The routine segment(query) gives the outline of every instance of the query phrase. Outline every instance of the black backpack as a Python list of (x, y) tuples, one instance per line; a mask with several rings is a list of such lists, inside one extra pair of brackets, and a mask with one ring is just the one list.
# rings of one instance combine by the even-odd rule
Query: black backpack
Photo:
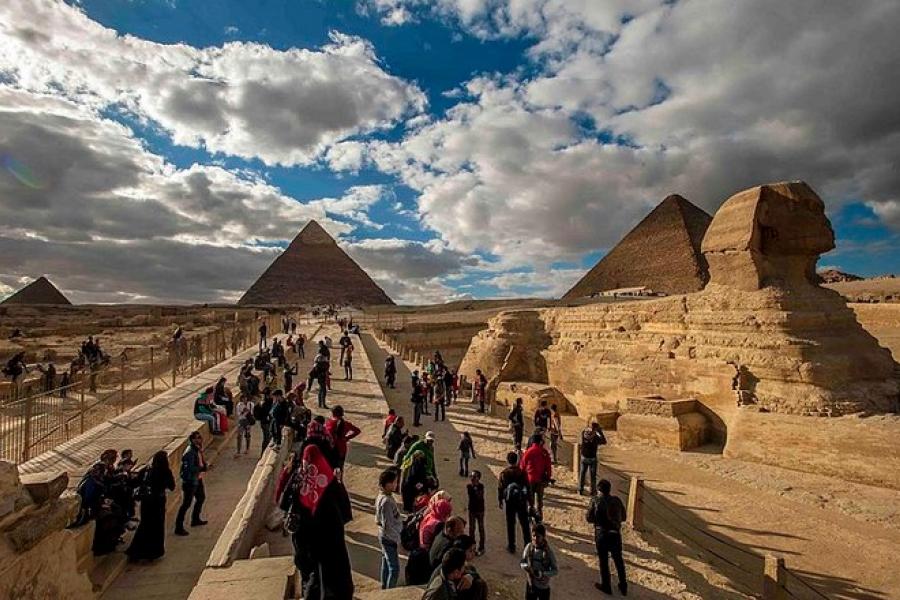
[(401, 546), (406, 550), (411, 552), (419, 547), (419, 528), (425, 512), (425, 507), (407, 516), (404, 520), (401, 530)]
[(528, 496), (527, 488), (516, 482), (509, 483), (504, 491), (504, 500), (507, 505), (514, 507), (522, 506), (523, 504), (527, 502)]

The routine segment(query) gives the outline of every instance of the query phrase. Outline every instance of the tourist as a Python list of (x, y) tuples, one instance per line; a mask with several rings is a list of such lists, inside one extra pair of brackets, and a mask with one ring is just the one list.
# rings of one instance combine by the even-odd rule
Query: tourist
[(554, 466), (558, 463), (558, 445), (561, 438), (562, 440), (562, 428), (561, 419), (557, 404), (552, 404), (550, 408), (551, 413), (550, 417), (548, 430), (550, 439), (550, 450)]
[(466, 525), (466, 520), (460, 516), (452, 516), (445, 521), (442, 528), (436, 535), (433, 540), (429, 549), (429, 558), (432, 571), (439, 566), (445, 552), (449, 550), (455, 540), (460, 536), (465, 535)]
[(402, 522), (400, 510), (393, 496), (398, 484), (398, 472), (392, 467), (382, 472), (379, 478), (379, 492), (375, 504), (375, 516), (382, 553), (380, 580), (382, 589), (390, 589), (396, 587), (398, 581), (400, 569), (399, 556)]
[(305, 359), (305, 344), (306, 340), (305, 335), (301, 333), (298, 337), (295, 343), (295, 351), (301, 359)]
[(264, 453), (270, 442), (271, 438), (271, 413), (273, 406), (273, 402), (269, 388), (267, 386), (263, 391), (263, 395), (262, 400), (255, 405), (253, 411), (253, 415), (255, 419), (260, 426), (262, 435), (261, 454)]
[(211, 399), (214, 392), (214, 387), (208, 387), (196, 399), (194, 405), (194, 415), (195, 419), (205, 422), (209, 425), (210, 431), (215, 435), (220, 434), (219, 426), (219, 422), (213, 407)]
[(55, 366), (52, 362), (48, 362), (46, 368), (38, 363), (37, 368), (43, 375), (43, 392), (48, 393), (55, 389), (56, 381), (56, 374), (57, 374)]
[(425, 397), (420, 386), (418, 385), (413, 385), (410, 400), (413, 406), (413, 426), (417, 427), (421, 426), (421, 417), (423, 413), (423, 406), (425, 403)]
[(346, 330), (342, 332), (342, 335), (339, 339), (339, 345), (341, 350), (340, 357), (340, 364), (344, 365), (345, 354), (348, 347), (352, 345), (351, 338)]
[(403, 438), (400, 446), (393, 456), (393, 463), (399, 470), (403, 463), (405, 457), (411, 446), (416, 443), (420, 438), (416, 435), (405, 434)]
[(189, 437), (189, 444), (182, 457), (180, 472), (183, 498), (176, 517), (175, 534), (181, 536), (189, 535), (184, 526), (184, 519), (188, 510), (193, 502), (193, 509), (190, 527), (204, 526), (208, 523), (200, 517), (205, 497), (205, 491), (203, 477), (208, 468), (202, 449), (203, 442), (201, 433), (195, 430)]
[(583, 495), (584, 482), (586, 474), (590, 472), (590, 478), (591, 496), (596, 495), (596, 481), (598, 461), (597, 454), (599, 446), (606, 444), (606, 439), (598, 423), (592, 422), (590, 426), (581, 432), (580, 457), (581, 462), (578, 491), (579, 495)]
[(401, 415), (396, 420), (391, 423), (384, 437), (386, 453), (387, 458), (392, 459), (394, 458), (398, 450), (402, 445), (406, 435), (404, 431), (405, 421)]
[(15, 392), (17, 392), (19, 382), (21, 377), (27, 373), (27, 366), (24, 359), (25, 355), (25, 351), (14, 354), (8, 361), (2, 371), (11, 381)]
[(232, 416), (234, 409), (233, 397), (230, 389), (226, 387), (227, 378), (223, 375), (218, 381), (215, 387), (214, 394), (214, 404), (224, 407), (227, 416)]
[(595, 583), (595, 587), (606, 594), (611, 594), (611, 579), (609, 567), (609, 558), (611, 557), (616, 568), (618, 580), (618, 588), (623, 595), (627, 595), (627, 582), (622, 550), (621, 525), (625, 518), (625, 508), (620, 498), (611, 494), (611, 483), (603, 478), (599, 483), (600, 494), (593, 497), (587, 511), (586, 520), (594, 525), (596, 550), (598, 555), (601, 579), (600, 583)]
[(299, 364), (295, 363), (293, 367), (285, 365), (283, 374), (284, 386), (284, 390), (290, 392), (293, 388), (293, 378), (298, 374), (299, 370)]
[(558, 568), (554, 552), (550, 547), (546, 537), (546, 530), (544, 524), (536, 524), (532, 532), (532, 541), (525, 547), (520, 565), (527, 575), (525, 600), (547, 600), (551, 597), (550, 578), (558, 574)]
[(472, 562), (478, 554), (475, 548), (475, 541), (473, 537), (464, 534), (457, 537), (453, 542), (451, 549), (457, 549), (465, 552), (466, 560), (464, 575), (456, 585), (457, 600), (487, 600), (488, 596), (488, 590), (486, 582), (482, 579), (474, 566)]
[(345, 380), (353, 380), (352, 361), (354, 347), (352, 343), (348, 341), (347, 345), (342, 347), (342, 354), (343, 358), (342, 362), (345, 373)]
[(522, 449), (522, 442), (524, 431), (523, 401), (521, 397), (516, 397), (515, 403), (508, 416), (508, 420), (513, 434), (513, 442), (516, 452), (520, 453)]
[(401, 466), (402, 481), (401, 488), (401, 494), (404, 510), (407, 512), (413, 512), (415, 505), (415, 500), (418, 492), (425, 487), (429, 478), (427, 460), (425, 452), (421, 450), (410, 451), (412, 455), (408, 462), (405, 458)]
[(345, 539), (344, 524), (350, 520), (348, 495), (336, 474), (334, 468), (322, 451), (319, 443), (325, 443), (317, 432), (308, 432), (306, 444), (302, 453), (302, 461), (296, 476), (302, 484), (289, 488), (290, 513), (296, 520), (292, 536), (295, 564), (300, 572), (303, 585), (302, 597), (311, 599), (315, 598), (352, 599), (354, 588), (351, 566)]
[(507, 534), (507, 552), (516, 553), (516, 539), (515, 528), (517, 519), (522, 529), (523, 543), (527, 543), (530, 538), (529, 507), (531, 500), (527, 475), (518, 465), (518, 453), (511, 452), (506, 455), (508, 465), (500, 474), (498, 482), (498, 498), (500, 508), (505, 510)]
[(538, 436), (525, 452), (520, 461), (520, 466), (525, 472), (528, 478), (529, 488), (533, 497), (531, 505), (536, 508), (537, 515), (542, 517), (543, 511), (544, 490), (552, 481), (552, 462), (549, 452), (545, 449), (543, 437)]
[(539, 408), (535, 412), (533, 418), (533, 422), (536, 432), (543, 432), (548, 429), (551, 415), (551, 411), (548, 407), (548, 403), (545, 399), (540, 402)]
[(297, 328), (297, 323), (295, 318), (291, 318), (290, 321), (290, 333), (295, 336)]
[(452, 505), (452, 498), (445, 492), (441, 491), (434, 494), (429, 501), (419, 528), (419, 544), (421, 548), (430, 551), (432, 545), (440, 530), (452, 514), (453, 510)]
[(468, 509), (469, 534), (474, 540), (477, 526), (479, 541), (477, 554), (482, 555), (485, 551), (485, 525), (484, 521), (485, 513), (485, 492), (483, 483), (481, 481), (481, 472), (478, 470), (473, 470), (470, 477), (470, 481), (467, 485)]
[(266, 339), (267, 335), (267, 324), (265, 319), (261, 319), (261, 323), (258, 328), (259, 334), (259, 343), (258, 348), (261, 353), (267, 347), (267, 343)]
[(245, 455), (249, 451), (252, 426), (255, 422), (253, 414), (254, 405), (249, 396), (241, 395), (239, 401), (235, 408), (236, 413), (238, 429), (236, 433), (237, 443), (237, 452), (235, 456), (237, 458), (241, 455), (242, 440), (244, 443), (244, 451)]
[(443, 557), (440, 569), (436, 570), (428, 584), (421, 600), (455, 600), (457, 596), (457, 584), (461, 581), (465, 574), (466, 556), (464, 551), (452, 547)]
[(447, 400), (446, 393), (446, 389), (443, 382), (443, 379), (439, 374), (429, 380), (432, 381), (433, 401), (435, 407), (434, 422), (446, 420), (446, 404)]
[(331, 410), (332, 416), (327, 422), (325, 426), (326, 431), (330, 436), (339, 457), (339, 463), (338, 468), (343, 469), (348, 451), (348, 442), (358, 436), (362, 431), (350, 422), (344, 419), (344, 409), (340, 405), (335, 405)]
[(397, 370), (394, 355), (390, 355), (385, 359), (384, 374), (386, 385), (392, 389), (394, 389)]
[(452, 388), (452, 397), (454, 402), (457, 402), (459, 397), (460, 377), (457, 369), (454, 369), (451, 374), (452, 382), (451, 386)]
[(485, 413), (485, 407), (487, 387), (487, 379), (480, 369), (476, 369), (476, 375), (475, 380), (473, 383), (473, 393), (476, 401), (479, 405), (478, 413)]
[(469, 464), (470, 458), (472, 459), (476, 458), (473, 441), (471, 435), (468, 431), (466, 431), (461, 433), (461, 439), (458, 448), (460, 453), (459, 464), (459, 476), (468, 477), (469, 473)]
[(283, 428), (289, 426), (292, 408), (285, 397), (282, 390), (275, 390), (273, 393), (273, 405), (271, 411), (271, 437), (273, 441), (273, 445), (276, 452), (280, 447), (282, 442)]
[(68, 389), (72, 382), (71, 375), (71, 369), (70, 369), (63, 372), (60, 379), (59, 386), (59, 395), (61, 399), (65, 400), (67, 397)]
[(160, 450), (155, 453), (148, 469), (144, 470), (139, 490), (141, 520), (126, 554), (133, 560), (156, 560), (165, 554), (165, 535), (166, 491), (175, 491), (174, 477), (169, 465), (167, 452)]
[(387, 434), (389, 427), (397, 420), (397, 415), (395, 409), (389, 407), (388, 413), (384, 420), (383, 425), (383, 433), (382, 437), (384, 438)]

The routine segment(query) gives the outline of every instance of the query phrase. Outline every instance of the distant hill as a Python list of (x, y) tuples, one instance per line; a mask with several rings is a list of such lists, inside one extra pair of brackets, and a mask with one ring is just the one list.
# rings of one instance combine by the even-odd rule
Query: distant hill
[(864, 279), (863, 277), (848, 273), (835, 269), (826, 269), (817, 272), (821, 283), (826, 284), (853, 281), (859, 281)]

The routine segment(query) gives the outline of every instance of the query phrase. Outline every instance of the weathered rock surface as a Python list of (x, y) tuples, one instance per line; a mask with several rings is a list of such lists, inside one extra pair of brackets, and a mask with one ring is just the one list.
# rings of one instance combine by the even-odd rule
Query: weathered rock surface
[(566, 398), (557, 388), (542, 383), (522, 382), (501, 382), (496, 391), (495, 402), (500, 405), (512, 407), (519, 396), (523, 399), (523, 406), (527, 415), (535, 412), (539, 407), (541, 402), (546, 401), (548, 407), (556, 404), (559, 412), (563, 414), (576, 411), (570, 407)]
[(330, 235), (315, 221), (310, 221), (284, 251), (246, 292), (239, 301), (240, 305), (319, 305), (329, 304), (378, 305), (394, 303), (360, 266), (341, 249)]
[(712, 219), (707, 213), (679, 195), (670, 195), (633, 229), (576, 284), (562, 297), (569, 300), (590, 295), (598, 292), (628, 287), (647, 287), (654, 291), (675, 294), (697, 291), (703, 288), (708, 278), (707, 265), (700, 251), (701, 241)]

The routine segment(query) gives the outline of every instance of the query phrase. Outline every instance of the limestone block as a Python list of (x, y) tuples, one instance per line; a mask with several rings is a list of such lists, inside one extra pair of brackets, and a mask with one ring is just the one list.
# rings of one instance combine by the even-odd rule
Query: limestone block
[(647, 397), (631, 397), (627, 398), (625, 412), (632, 414), (638, 414), (667, 417), (675, 417), (697, 411), (696, 399), (666, 400), (658, 396), (649, 396)]
[(78, 513), (80, 502), (79, 497), (73, 495), (57, 499), (46, 504), (38, 510), (31, 513), (19, 520), (6, 531), (6, 537), (16, 551), (20, 553), (28, 551), (54, 532), (62, 530), (74, 520)]
[(620, 416), (617, 422), (618, 439), (629, 442), (644, 442), (671, 449), (683, 451), (700, 446), (706, 442), (707, 438), (708, 421), (704, 416), (697, 412), (671, 416), (650, 415), (642, 414), (625, 414)]
[(22, 492), (22, 486), (17, 467), (14, 463), (4, 460), (0, 460), (0, 518), (15, 510), (16, 502), (19, 498)]
[(42, 539), (29, 552), (10, 554), (0, 549), (0, 598), (14, 598), (18, 600), (41, 600), (63, 598), (70, 600), (93, 600), (95, 596), (92, 585), (87, 573), (78, 569), (75, 541), (78, 535), (71, 530), (60, 530)]
[(26, 474), (21, 475), (21, 480), (25, 488), (33, 501), (37, 504), (41, 504), (57, 498), (67, 489), (69, 480), (67, 471), (52, 471), (50, 472), (45, 472)]
[(522, 382), (503, 382), (498, 385), (496, 392), (495, 402), (504, 406), (513, 406), (517, 397), (521, 397), (526, 414), (533, 413), (540, 405), (540, 401), (547, 401), (548, 406), (556, 404), (561, 413), (574, 412), (570, 407), (566, 397), (556, 388), (542, 383)]
[(250, 552), (249, 560), (266, 558), (270, 557), (270, 551), (268, 543), (263, 543), (263, 544), (253, 547)]

